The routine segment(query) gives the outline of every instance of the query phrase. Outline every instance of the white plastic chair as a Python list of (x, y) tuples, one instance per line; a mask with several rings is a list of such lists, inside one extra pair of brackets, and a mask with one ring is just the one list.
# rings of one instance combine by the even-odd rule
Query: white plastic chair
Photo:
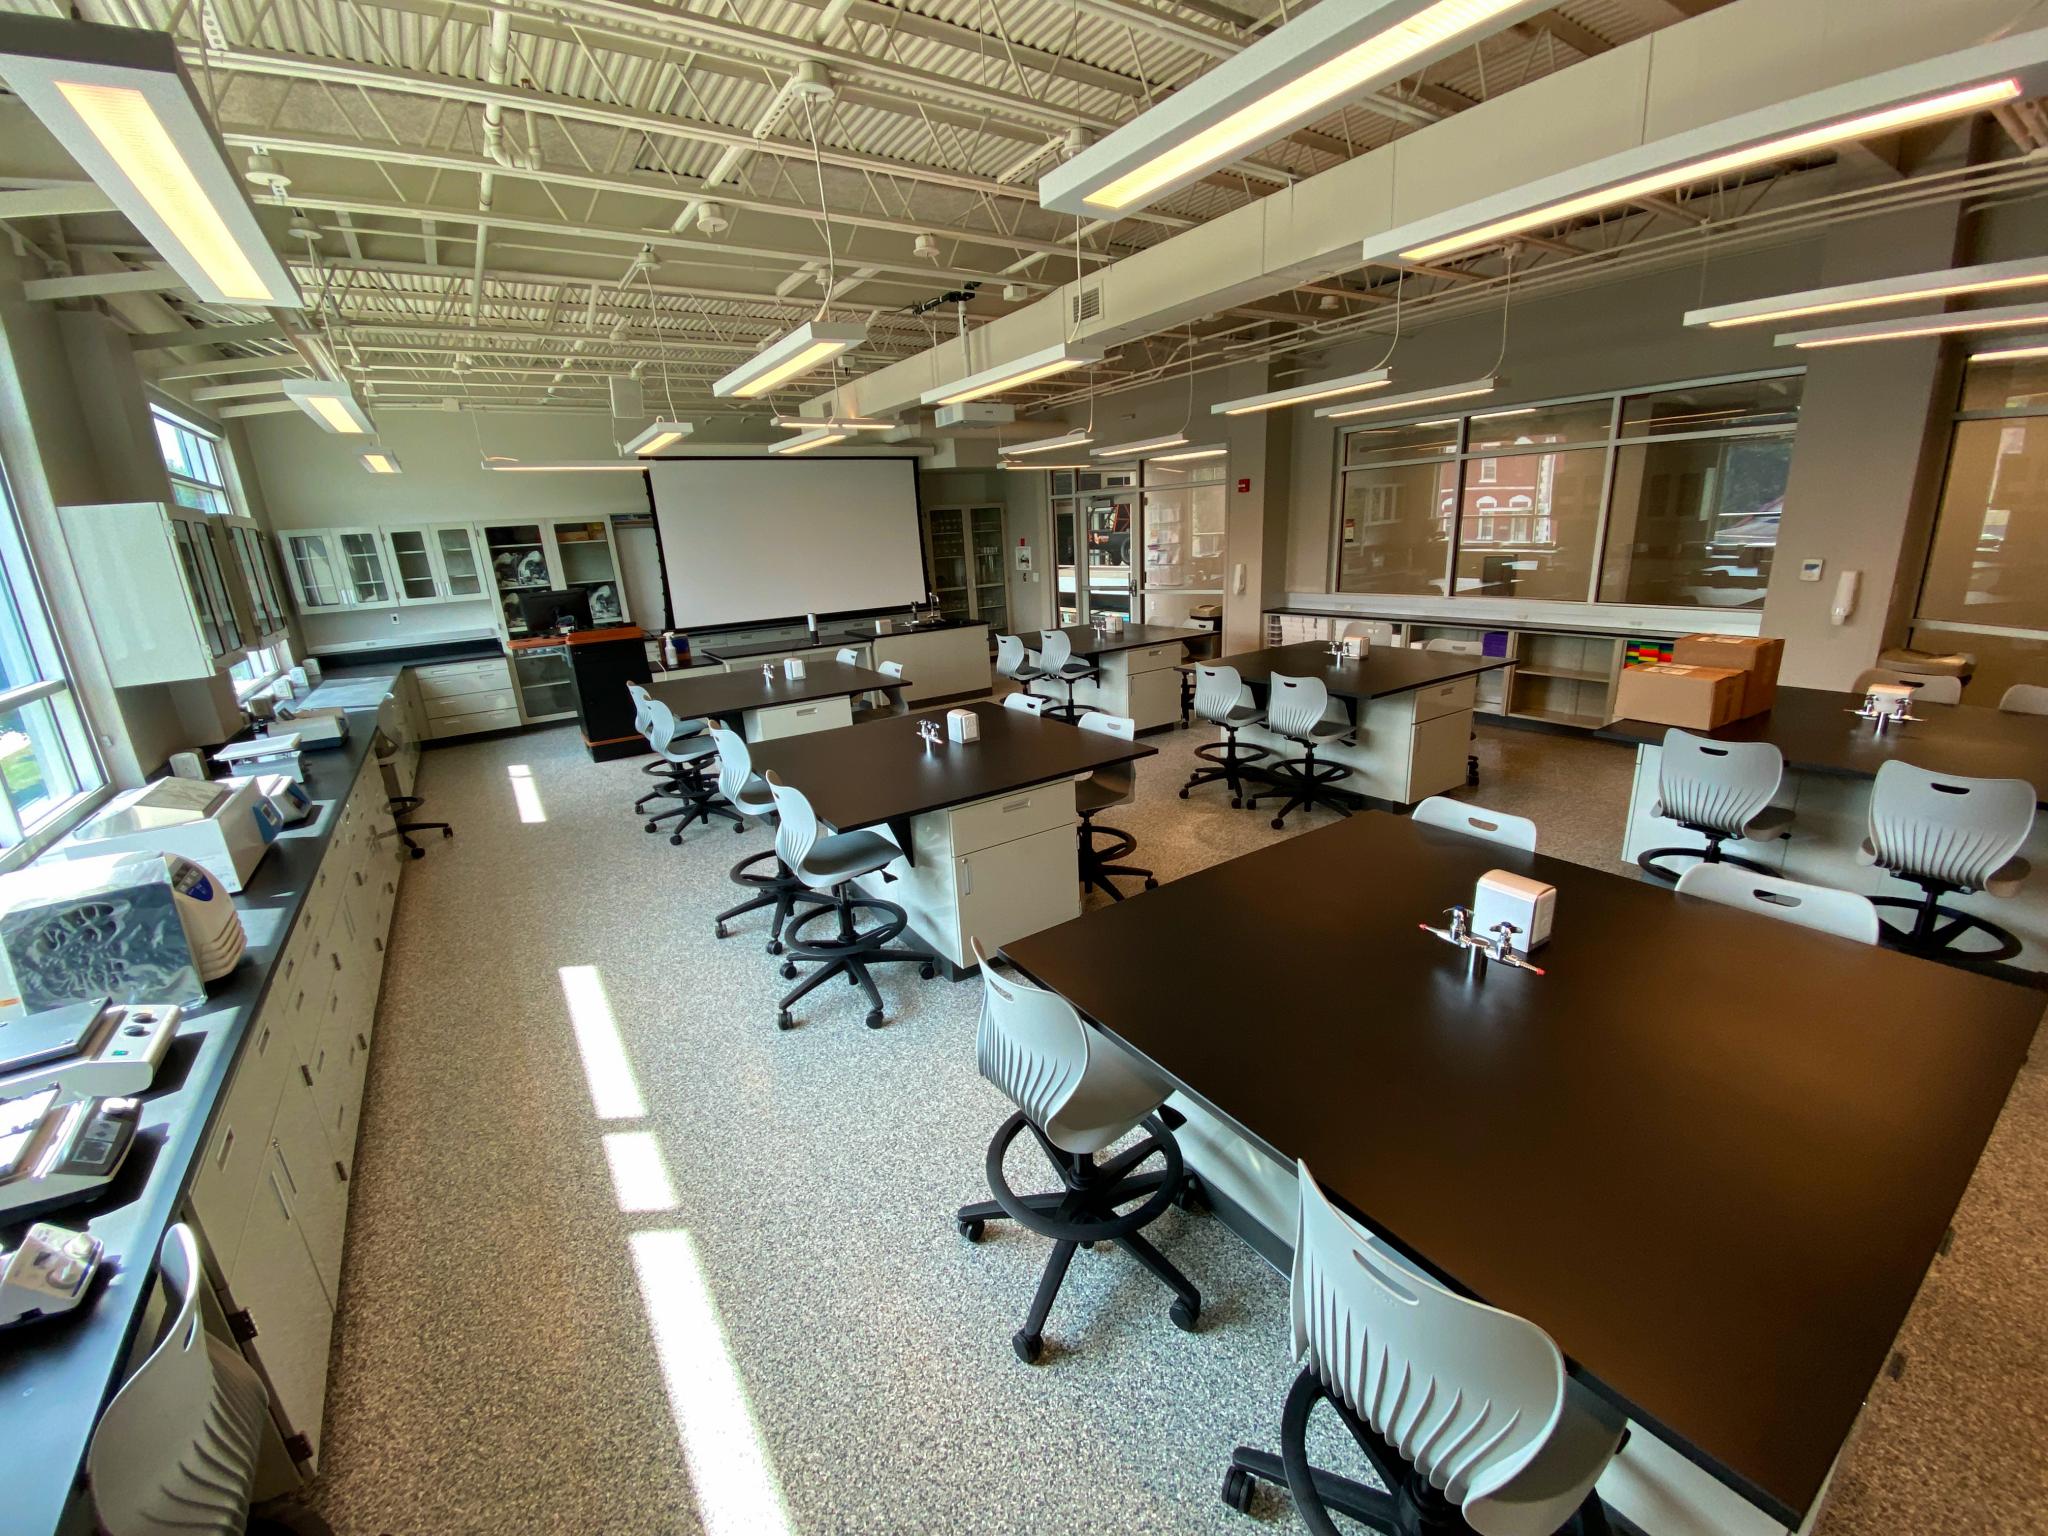
[[(1297, 1163), (1299, 1204), (1290, 1290), (1291, 1348), (1303, 1367), (1285, 1403), (1279, 1455), (1239, 1447), (1222, 1488), (1225, 1501), (1244, 1511), (1254, 1478), (1287, 1485), (1300, 1519), (1317, 1536), (1337, 1536), (1331, 1508), (1390, 1531), (1399, 1499), (1413, 1499), (1450, 1530), (1458, 1517), (1480, 1536), (1552, 1536), (1582, 1509), (1592, 1530), (1606, 1525), (1593, 1487), (1619, 1447), (1625, 1425), (1620, 1414), (1571, 1382), (1556, 1344), (1535, 1323), (1461, 1297), (1425, 1277), (1334, 1208), (1304, 1165)], [(1390, 1493), (1310, 1468), (1304, 1443), (1310, 1414), (1319, 1399), (1331, 1401)]]
[[(900, 689), (893, 697), (888, 693), (878, 690), (862, 696), (867, 702), (867, 707), (854, 712), (855, 723), (900, 716), (909, 712), (909, 704)], [(884, 661), (877, 664), (875, 671), (900, 682), (904, 677), (904, 664), (897, 661)]]
[(1072, 653), (1072, 638), (1063, 629), (1042, 630), (1040, 638), (1039, 663), (1047, 680), (1064, 685), (1067, 690), (1066, 702), (1053, 704), (1053, 714), (1073, 720), (1086, 708), (1076, 703), (1074, 697), (1074, 684), (1098, 677), (1098, 669), (1093, 662), (1074, 657)]
[(96, 1426), (86, 1459), (87, 1479), (101, 1530), (111, 1536), (182, 1536), (190, 1532), (239, 1533), (245, 1529), (268, 1410), (268, 1396), (262, 1381), (232, 1345), (207, 1332), (200, 1310), (200, 1287), (205, 1283), (196, 1238), (189, 1227), (180, 1222), (167, 1229), (158, 1254), (157, 1281), (165, 1301), (165, 1322), (148, 1357), (121, 1387)]
[(1038, 654), (1027, 649), (1020, 636), (1008, 634), (999, 634), (996, 638), (996, 671), (1021, 686), (1037, 680), (1044, 675)]
[[(1120, 876), (1142, 880), (1145, 890), (1155, 889), (1158, 883), (1151, 870), (1116, 863), (1134, 852), (1138, 842), (1132, 833), (1094, 823), (1092, 817), (1116, 806), (1131, 804), (1135, 798), (1135, 768), (1131, 762), (1101, 767), (1075, 785), (1075, 800), (1079, 817), (1079, 873), (1084, 893), (1090, 886), (1101, 890), (1117, 901), (1125, 899), (1113, 880)], [(1135, 720), (1093, 711), (1075, 721), (1082, 730), (1126, 741), (1135, 740)], [(1097, 847), (1096, 837), (1110, 838), (1108, 845)]]
[(662, 788), (663, 796), (680, 801), (676, 808), (652, 816), (645, 824), (647, 832), (655, 832), (661, 822), (676, 818), (669, 839), (672, 845), (681, 845), (683, 832), (698, 819), (708, 824), (714, 814), (732, 821), (736, 832), (744, 830), (744, 816), (730, 807), (719, 803), (715, 784), (704, 775), (718, 755), (715, 742), (708, 733), (708, 721), (700, 717), (680, 721), (666, 703), (651, 697), (646, 706), (650, 720), (648, 742), (669, 775)]
[(1348, 818), (1352, 808), (1330, 789), (1334, 783), (1351, 775), (1353, 769), (1341, 763), (1319, 762), (1315, 755), (1317, 747), (1349, 739), (1354, 733), (1340, 706), (1334, 706), (1323, 679), (1313, 676), (1294, 677), (1275, 672), (1270, 674), (1264, 727), (1304, 748), (1301, 759), (1277, 758), (1262, 770), (1273, 784), (1245, 802), (1254, 809), (1260, 799), (1280, 795), (1288, 797), (1271, 824), (1276, 831), (1284, 828), (1285, 817), (1297, 808), (1325, 806)]
[(2028, 684), (2013, 684), (2005, 691), (2000, 700), (1998, 708), (2005, 712), (2048, 716), (2048, 686)]
[[(1009, 1219), (1055, 1241), (1024, 1326), (1011, 1342), (1026, 1364), (1038, 1360), (1045, 1322), (1078, 1244), (1114, 1241), (1177, 1295), (1169, 1316), (1184, 1331), (1195, 1328), (1201, 1295), (1138, 1231), (1188, 1194), (1180, 1148), (1157, 1112), (1171, 1091), (1170, 1084), (1147, 1063), (1088, 1027), (1067, 1000), (1013, 976), (997, 975), (978, 939), (969, 940), (984, 986), (976, 1049), (979, 1071), (1018, 1107), (995, 1135), (985, 1160), (993, 1199), (959, 1208), (955, 1227), (971, 1241), (980, 1241), (987, 1220)], [(1057, 1193), (1018, 1195), (1003, 1176), (1004, 1156), (1014, 1139), (1029, 1128), (1064, 1185)], [(1136, 1144), (1098, 1164), (1098, 1155), (1142, 1126), (1146, 1134)], [(1155, 1155), (1164, 1161), (1160, 1171), (1137, 1173)]]
[(1683, 872), (1676, 886), (1677, 892), (1867, 944), (1879, 943), (1882, 925), (1871, 899), (1859, 894), (1717, 864), (1700, 863)]
[(1706, 839), (1703, 847), (1676, 846), (1648, 849), (1636, 861), (1646, 873), (1674, 885), (1679, 873), (1661, 861), (1680, 854), (1710, 863), (1725, 862), (1760, 873), (1771, 873), (1762, 863), (1724, 851), (1724, 841), (1776, 836), (1793, 821), (1791, 809), (1771, 805), (1783, 778), (1783, 754), (1771, 743), (1720, 742), (1675, 728), (1666, 732), (1661, 751), (1657, 800), (1651, 815), (1670, 819)]
[(1044, 697), (1023, 692), (1013, 692), (1004, 698), (1004, 708), (1036, 716), (1043, 715), (1048, 704), (1052, 702)]
[(1960, 704), (1962, 695), (1962, 681), (1954, 676), (1916, 674), (1889, 668), (1868, 668), (1858, 675), (1849, 692), (1861, 697), (1872, 683), (1885, 683), (1905, 686), (1914, 689), (1913, 703)]
[(1413, 821), (1531, 852), (1537, 850), (1537, 826), (1530, 818), (1495, 811), (1453, 800), (1444, 796), (1431, 796), (1416, 804), (1411, 812)]
[(835, 654), (835, 659), (839, 664), (851, 666), (859, 665), (861, 656), (860, 648), (850, 645), (840, 647)]
[(1209, 766), (1196, 768), (1179, 791), (1180, 798), (1187, 799), (1191, 789), (1210, 782), (1223, 781), (1230, 788), (1232, 808), (1243, 806), (1245, 769), (1272, 755), (1266, 746), (1240, 746), (1236, 733), (1245, 727), (1262, 723), (1265, 716), (1249, 686), (1244, 683), (1236, 669), (1225, 665), (1202, 665), (1195, 667), (1194, 711), (1200, 718), (1221, 728), (1224, 740), (1195, 746), (1192, 754)]
[(2024, 780), (1976, 778), (1937, 774), (1895, 758), (1880, 765), (1872, 785), (1867, 835), (1858, 854), (1859, 861), (1923, 887), (1920, 898), (1881, 896), (1871, 898), (1877, 906), (1904, 908), (1914, 914), (1910, 932), (1887, 926), (1887, 936), (1901, 947), (1926, 955), (1956, 948), (1963, 936), (1973, 931), (1991, 939), (1994, 949), (1957, 949), (1972, 960), (2007, 960), (2020, 953), (2020, 941), (2000, 925), (1940, 903), (1944, 894), (1983, 891), (2003, 899), (2016, 895), (2030, 873), (2029, 862), (2018, 856), (2031, 831), (2038, 796)]

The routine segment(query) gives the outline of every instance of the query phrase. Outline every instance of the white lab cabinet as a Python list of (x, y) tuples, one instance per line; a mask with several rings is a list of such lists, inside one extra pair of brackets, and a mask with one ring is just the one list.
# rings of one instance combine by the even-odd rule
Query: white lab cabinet
[[(525, 592), (576, 589), (589, 594), (593, 625), (600, 627), (625, 623), (630, 616), (609, 521), (604, 519), (562, 520), (482, 525), (480, 531), (493, 589), (499, 599), (503, 632), (507, 638), (522, 638), (528, 632), (520, 612), (520, 595)], [(528, 708), (529, 719), (558, 713)]]
[(473, 528), (463, 524), (391, 526), (382, 530), (396, 601), (402, 606), (482, 599), (487, 596), (482, 559)]
[(249, 643), (232, 593), (241, 580), (231, 554), (215, 536), (214, 517), (172, 503), (138, 502), (63, 507), (59, 512), (66, 542), (112, 682), (118, 687), (207, 679), (241, 659)]
[(287, 530), (279, 535), (285, 554), (287, 572), (294, 598), (303, 614), (395, 605), (398, 601), (382, 536), (374, 527)]
[(244, 601), (243, 626), (247, 642), (252, 648), (272, 645), (286, 636), (288, 616), (284, 599), (268, 557), (264, 533), (253, 519), (240, 516), (214, 518), (214, 535), (217, 542), (225, 540), (232, 571), (240, 582), (230, 582), (233, 596)]

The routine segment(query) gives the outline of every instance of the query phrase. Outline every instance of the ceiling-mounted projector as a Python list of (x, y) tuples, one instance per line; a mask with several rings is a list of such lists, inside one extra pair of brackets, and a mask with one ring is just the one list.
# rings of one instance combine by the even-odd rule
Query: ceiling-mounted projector
[(971, 402), (962, 404), (939, 407), (933, 420), (938, 428), (966, 426), (1008, 425), (1015, 421), (1015, 408), (1008, 405)]

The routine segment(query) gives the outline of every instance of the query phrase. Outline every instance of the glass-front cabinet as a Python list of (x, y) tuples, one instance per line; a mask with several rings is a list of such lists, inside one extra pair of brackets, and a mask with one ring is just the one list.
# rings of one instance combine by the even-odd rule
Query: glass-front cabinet
[(275, 579), (262, 532), (253, 520), (221, 519), (218, 532), (225, 535), (248, 602), (253, 644), (264, 644), (285, 631), (287, 618), (283, 595)]
[(501, 611), (503, 627), (508, 636), (522, 636), (528, 632), (520, 612), (521, 593), (548, 590), (552, 584), (542, 524), (534, 523), (485, 525), (482, 529), (484, 546)]
[(481, 529), (505, 633), (514, 638), (528, 633), (520, 611), (520, 594), (533, 591), (577, 589), (589, 594), (592, 624), (601, 626), (625, 623), (628, 613), (607, 520), (564, 520), (556, 522), (486, 525)]
[(452, 601), (486, 596), (482, 559), (478, 552), (475, 530), (466, 525), (447, 525), (429, 529), (445, 595)]
[(983, 620), (999, 631), (1007, 623), (1007, 579), (1003, 563), (1006, 543), (1003, 508), (996, 506), (927, 508), (925, 519), (928, 565), (932, 589), (946, 618)]
[(280, 536), (285, 550), (287, 575), (301, 612), (312, 613), (362, 607), (388, 606), (397, 601), (383, 542), (376, 528), (332, 528), (288, 531)]
[(555, 582), (559, 588), (585, 591), (589, 598), (593, 625), (601, 627), (623, 623), (626, 612), (609, 523), (604, 520), (555, 522), (548, 526), (554, 554)]
[(477, 554), (474, 531), (466, 525), (424, 525), (384, 530), (398, 602), (403, 605), (476, 599), (484, 596), (481, 560)]
[(240, 627), (221, 566), (219, 553), (203, 513), (192, 516), (179, 515), (188, 510), (181, 507), (169, 518), (172, 544), (190, 594), (204, 642), (215, 661), (230, 660), (244, 648)]

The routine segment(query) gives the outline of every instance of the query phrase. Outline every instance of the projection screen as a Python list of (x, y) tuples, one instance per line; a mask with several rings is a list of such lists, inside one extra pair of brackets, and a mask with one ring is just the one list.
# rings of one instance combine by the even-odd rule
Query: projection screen
[(651, 464), (651, 485), (675, 624), (684, 630), (799, 616), (909, 605), (926, 592), (912, 457), (807, 459), (773, 458), (660, 460)]

